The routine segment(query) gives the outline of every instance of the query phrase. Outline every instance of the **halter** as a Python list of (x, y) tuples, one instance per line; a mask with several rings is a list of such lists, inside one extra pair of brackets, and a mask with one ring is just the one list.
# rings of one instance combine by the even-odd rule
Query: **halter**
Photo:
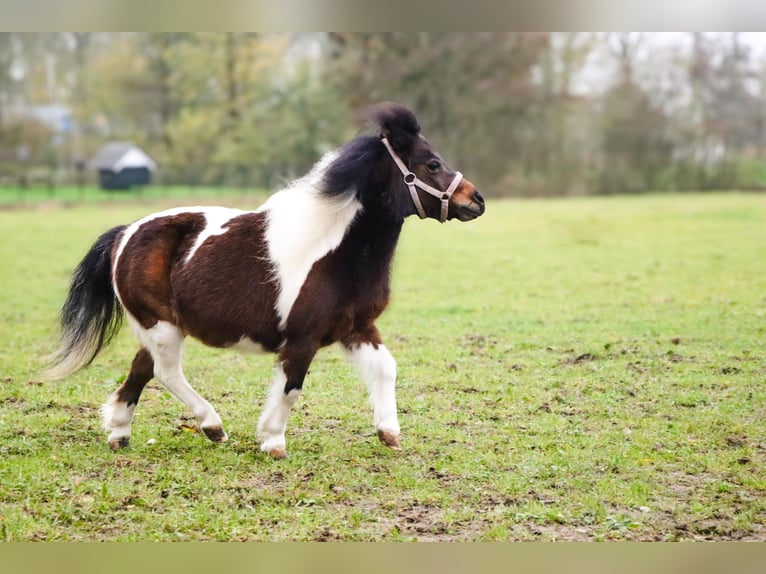
[(394, 151), (387, 138), (380, 139), (386, 147), (395, 163), (402, 173), (404, 181), (408, 188), (420, 218), (425, 219), (426, 215), (419, 196), (415, 188), (418, 187), (441, 200), (440, 222), (446, 222), (447, 216), (449, 199), (456, 189), (463, 177), (460, 172), (456, 172), (452, 181), (446, 191), (441, 191), (427, 184), (421, 180), (412, 172), (407, 167), (398, 155)]

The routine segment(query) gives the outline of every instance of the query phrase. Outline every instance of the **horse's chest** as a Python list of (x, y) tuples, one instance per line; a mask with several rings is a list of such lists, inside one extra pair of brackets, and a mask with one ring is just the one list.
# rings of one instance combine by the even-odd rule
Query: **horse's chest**
[(352, 326), (352, 330), (358, 330), (366, 328), (370, 325), (380, 316), (387, 306), (389, 301), (389, 291), (386, 285), (379, 285), (375, 288), (363, 287), (359, 289), (350, 297), (341, 313), (350, 319)]
[(301, 325), (319, 334), (322, 345), (328, 345), (357, 333), (369, 330), (387, 306), (389, 297), (387, 286), (381, 285), (376, 286), (357, 284), (353, 289), (338, 291), (334, 296), (319, 300), (315, 299), (311, 302), (307, 299), (299, 300), (295, 313), (290, 316), (290, 330), (300, 330)]

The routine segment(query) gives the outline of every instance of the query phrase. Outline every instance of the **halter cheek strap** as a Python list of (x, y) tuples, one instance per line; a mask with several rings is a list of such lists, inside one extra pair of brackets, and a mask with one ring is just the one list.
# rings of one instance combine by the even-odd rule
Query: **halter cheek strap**
[(449, 199), (456, 189), (463, 177), (460, 172), (456, 172), (454, 177), (448, 188), (443, 192), (429, 185), (421, 180), (412, 172), (407, 167), (398, 155), (396, 154), (387, 138), (382, 138), (382, 141), (397, 166), (403, 175), (404, 182), (408, 188), (419, 216), (422, 219), (426, 218), (426, 214), (416, 188), (417, 187), (441, 200), (440, 222), (446, 222), (449, 203)]

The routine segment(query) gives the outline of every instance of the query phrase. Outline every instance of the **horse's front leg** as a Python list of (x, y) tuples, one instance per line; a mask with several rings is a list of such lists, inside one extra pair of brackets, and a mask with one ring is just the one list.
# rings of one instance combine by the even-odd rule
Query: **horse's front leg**
[(398, 420), (395, 388), (396, 378), (396, 363), (392, 355), (382, 343), (377, 328), (373, 327), (369, 332), (355, 335), (344, 340), (343, 344), (349, 357), (356, 367), (369, 392), (369, 396), (373, 407), (373, 419), (380, 441), (385, 445), (395, 450), (401, 450), (400, 439), (400, 426)]
[(305, 343), (294, 344), (287, 341), (280, 353), (269, 395), (258, 422), (258, 435), (261, 441), (261, 450), (277, 460), (287, 457), (285, 433), (287, 420), (291, 410), (298, 400), (301, 394), (303, 382), (309, 366), (317, 350), (317, 346)]

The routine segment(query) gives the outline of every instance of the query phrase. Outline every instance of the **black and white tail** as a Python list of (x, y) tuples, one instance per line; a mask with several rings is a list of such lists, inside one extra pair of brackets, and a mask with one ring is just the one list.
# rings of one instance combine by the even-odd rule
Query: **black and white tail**
[(61, 311), (61, 340), (58, 348), (49, 358), (49, 364), (42, 376), (48, 380), (61, 379), (87, 366), (110, 341), (119, 330), (122, 322), (123, 311), (117, 298), (112, 283), (111, 256), (115, 242), (126, 226), (118, 226), (101, 235), (74, 271), (66, 300)]

